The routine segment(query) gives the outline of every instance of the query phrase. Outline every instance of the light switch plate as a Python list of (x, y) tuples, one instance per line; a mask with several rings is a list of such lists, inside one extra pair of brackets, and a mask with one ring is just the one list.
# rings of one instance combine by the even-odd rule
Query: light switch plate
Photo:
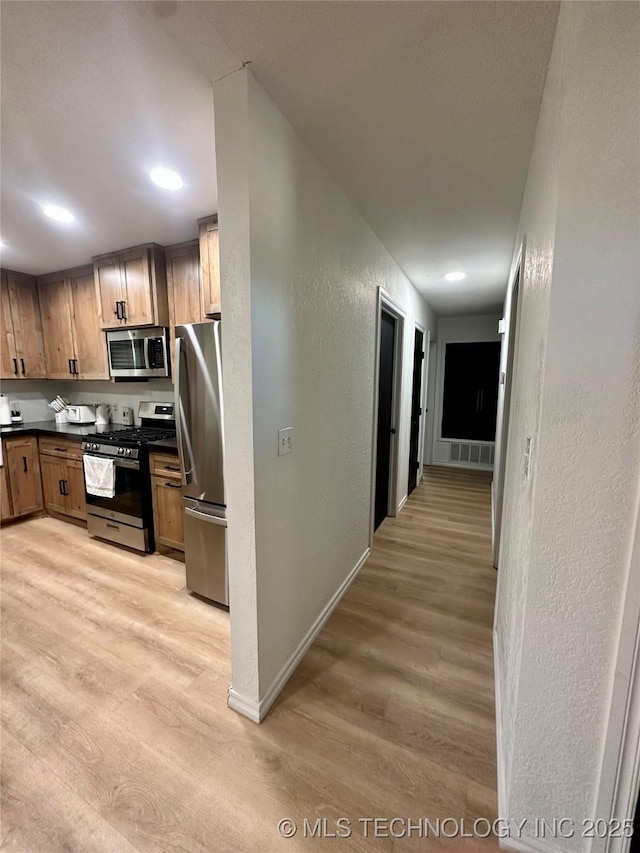
[(293, 448), (293, 427), (281, 428), (278, 432), (278, 455), (281, 456), (292, 452)]

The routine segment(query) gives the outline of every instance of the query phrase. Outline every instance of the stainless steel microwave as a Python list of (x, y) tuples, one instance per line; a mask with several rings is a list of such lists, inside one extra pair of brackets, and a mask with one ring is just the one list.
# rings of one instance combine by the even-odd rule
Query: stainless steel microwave
[(113, 330), (106, 333), (108, 350), (110, 375), (116, 378), (170, 377), (170, 366), (168, 336), (168, 330), (164, 327), (148, 327), (142, 328)]

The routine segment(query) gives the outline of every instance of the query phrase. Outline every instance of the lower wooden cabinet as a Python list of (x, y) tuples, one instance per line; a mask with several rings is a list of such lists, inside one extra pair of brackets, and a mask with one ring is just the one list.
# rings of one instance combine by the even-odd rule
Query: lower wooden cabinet
[[(3, 439), (3, 457), (9, 488), (11, 517), (16, 517), (43, 510), (43, 500), (37, 438), (32, 436)], [(5, 510), (5, 500), (3, 496), (3, 514)]]
[(82, 520), (86, 520), (85, 490), (81, 446), (76, 442), (47, 438), (41, 438), (40, 443), (40, 460), (44, 501), (47, 510)]
[(150, 458), (150, 463), (154, 519), (154, 525), (156, 545), (160, 544), (184, 552), (184, 529), (181, 478), (178, 457), (168, 454), (152, 454)]
[(0, 520), (3, 521), (10, 519), (12, 516), (11, 500), (9, 490), (7, 470), (4, 464), (0, 469)]

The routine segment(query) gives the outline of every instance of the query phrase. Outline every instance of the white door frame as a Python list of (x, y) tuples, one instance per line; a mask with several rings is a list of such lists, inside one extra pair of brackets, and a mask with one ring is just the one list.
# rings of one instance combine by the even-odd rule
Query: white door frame
[(424, 460), (424, 445), (426, 421), (428, 371), (430, 352), (431, 332), (426, 330), (422, 325), (416, 322), (415, 328), (423, 333), (423, 354), (422, 365), (421, 398), (420, 403), (421, 411), (419, 425), (419, 466), (417, 480), (417, 485), (422, 480)]
[(381, 319), (383, 309), (396, 320), (396, 331), (394, 343), (394, 357), (392, 407), (392, 426), (395, 431), (391, 438), (391, 447), (388, 516), (395, 517), (398, 513), (398, 484), (400, 437), (403, 359), (404, 332), (406, 313), (403, 307), (393, 299), (391, 295), (380, 286), (378, 292), (376, 307), (376, 337), (374, 375), (374, 390), (370, 509), (370, 542), (372, 546), (375, 528), (375, 503), (377, 456), (378, 398)]
[[(525, 257), (525, 239), (523, 238), (513, 270), (508, 292), (508, 323), (502, 338), (502, 347), (506, 348), (504, 360), (501, 351), (500, 367), (504, 369), (504, 384), (500, 375), (500, 380), (503, 390), (503, 403), (498, 415), (495, 443), (494, 464), (494, 475), (492, 481), (492, 550), (493, 566), (498, 568), (504, 499), (505, 476), (511, 405), (513, 401), (515, 375), (516, 377), (520, 311), (523, 290), (522, 281)], [(512, 345), (508, 348), (510, 340)]]

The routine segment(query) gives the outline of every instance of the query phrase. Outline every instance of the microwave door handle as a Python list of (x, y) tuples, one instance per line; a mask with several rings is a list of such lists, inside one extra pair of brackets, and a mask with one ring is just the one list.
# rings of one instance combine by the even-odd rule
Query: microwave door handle
[(147, 370), (151, 368), (149, 348), (150, 342), (150, 337), (146, 336), (144, 340), (145, 342), (145, 367)]
[[(175, 342), (175, 385), (176, 429), (176, 434), (182, 473), (182, 484), (187, 485), (192, 481), (191, 473), (193, 468), (192, 457), (190, 452), (191, 440), (185, 421), (184, 410), (182, 403), (183, 394), (189, 394), (188, 379), (181, 366), (184, 351), (182, 338), (176, 335)], [(187, 438), (188, 446), (184, 443)]]

